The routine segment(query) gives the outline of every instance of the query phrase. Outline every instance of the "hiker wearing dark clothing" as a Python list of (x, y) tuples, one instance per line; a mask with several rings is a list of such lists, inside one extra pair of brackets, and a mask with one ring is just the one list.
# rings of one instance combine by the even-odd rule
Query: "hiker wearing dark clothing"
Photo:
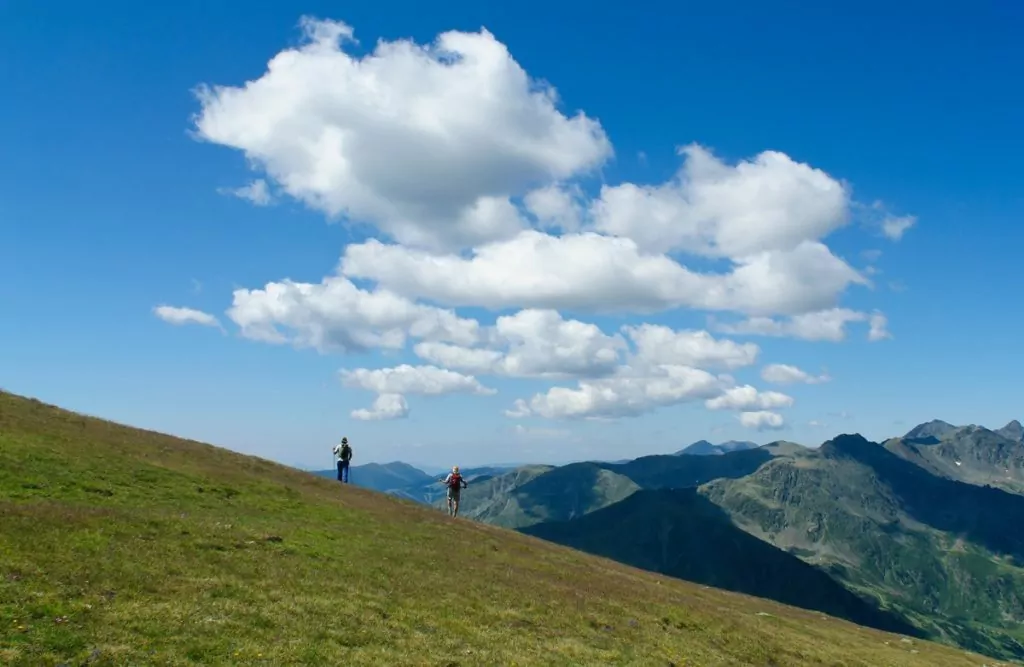
[(336, 459), (337, 471), (337, 478), (339, 482), (348, 483), (349, 471), (349, 465), (353, 454), (352, 449), (348, 442), (347, 437), (343, 437), (340, 443), (334, 447), (333, 451)]
[(461, 490), (467, 487), (467, 483), (461, 475), (458, 466), (454, 466), (449, 474), (443, 479), (439, 481), (445, 484), (447, 488), (447, 499), (448, 509), (450, 516), (456, 517), (458, 513)]

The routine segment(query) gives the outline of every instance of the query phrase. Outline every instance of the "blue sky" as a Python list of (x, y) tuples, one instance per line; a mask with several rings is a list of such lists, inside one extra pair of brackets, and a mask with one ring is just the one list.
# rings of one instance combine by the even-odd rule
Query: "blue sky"
[[(566, 460), (674, 451), (696, 439), (788, 439), (812, 445), (842, 431), (880, 439), (932, 418), (997, 427), (1020, 417), (1019, 256), (1024, 215), (1021, 66), (1024, 11), (1007, 2), (948, 5), (858, 3), (797, 10), (794, 3), (733, 3), (730, 9), (634, 4), (614, 11), (577, 3), (447, 3), (424, 12), (411, 2), (175, 3), (164, 8), (109, 1), (100, 7), (14, 1), (0, 6), (0, 183), (0, 387), (88, 413), (305, 466), (330, 466), (330, 445), (347, 433), (361, 462), (400, 459), (423, 464)], [(353, 65), (384, 40), (428, 45), (447, 30), (471, 34), (448, 43), (477, 50), (463, 70), (422, 56), (382, 55), (374, 67)], [(589, 212), (577, 221), (521, 234), (527, 193), (544, 188)], [(718, 347), (695, 351), (695, 337), (641, 351), (620, 327), (659, 324), (659, 336), (707, 329)], [(315, 286), (332, 275), (338, 292), (257, 293), (231, 317), (233, 293), (287, 280)], [(810, 324), (785, 336), (734, 332), (749, 317), (786, 319), (810, 314)], [(302, 16), (345, 23), (359, 43), (304, 40)], [(858, 314), (839, 341), (809, 339), (830, 307)], [(153, 312), (160, 304), (215, 316), (220, 326), (167, 323)], [(776, 384), (760, 375), (768, 364), (791, 365), (828, 382)], [(699, 144), (686, 187), (639, 195), (670, 180), (684, 162), (677, 148)], [(492, 373), (438, 359), (469, 349), (497, 354)], [(510, 62), (557, 90), (557, 105), (525, 100), (538, 84), (520, 80)], [(518, 358), (493, 335), (499, 314), (522, 336)], [(267, 75), (268, 60), (290, 48), (295, 58), (261, 88), (241, 88)], [(228, 192), (260, 179), (272, 200), (263, 206)], [(237, 95), (204, 101), (196, 90), (202, 85), (239, 88)], [(747, 282), (720, 282), (743, 261), (760, 268)], [(890, 338), (868, 341), (869, 318), (882, 312)], [(756, 344), (756, 360), (724, 368), (708, 361), (742, 354)], [(356, 419), (381, 390), (384, 419)], [(775, 187), (787, 192), (774, 216), (763, 205)], [(914, 221), (897, 240), (883, 229), (909, 217)], [(413, 367), (400, 378), (371, 373), (403, 364)], [(552, 244), (546, 256), (525, 254), (534, 241)], [(490, 262), (464, 263), (490, 242)], [(340, 369), (368, 370), (347, 387)], [(307, 23), (312, 38), (341, 27)], [(569, 249), (568, 240), (583, 233), (593, 242)], [(531, 414), (507, 417), (518, 398)], [(549, 319), (515, 319), (532, 307)], [(268, 343), (269, 326), (290, 340)], [(756, 166), (763, 150), (783, 157)], [(512, 264), (522, 272), (490, 279)], [(849, 269), (872, 285), (849, 282)], [(343, 209), (358, 226), (338, 221)], [(593, 125), (572, 120), (579, 110)]]

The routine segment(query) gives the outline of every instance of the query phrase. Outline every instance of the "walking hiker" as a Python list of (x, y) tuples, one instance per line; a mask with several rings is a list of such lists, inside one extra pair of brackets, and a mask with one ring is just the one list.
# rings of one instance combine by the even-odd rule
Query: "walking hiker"
[(336, 460), (337, 472), (337, 478), (339, 482), (348, 483), (349, 473), (349, 466), (353, 453), (352, 449), (348, 442), (347, 437), (343, 437), (340, 443), (334, 446), (333, 451)]
[(439, 481), (445, 484), (447, 488), (447, 503), (450, 516), (457, 517), (461, 490), (467, 487), (467, 483), (461, 475), (459, 471), (459, 466), (454, 466), (449, 474), (443, 479)]

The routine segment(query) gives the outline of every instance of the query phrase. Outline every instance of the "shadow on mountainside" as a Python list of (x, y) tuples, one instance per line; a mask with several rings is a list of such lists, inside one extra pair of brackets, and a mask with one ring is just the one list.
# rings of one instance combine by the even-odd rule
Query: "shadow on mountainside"
[(824, 572), (736, 527), (725, 512), (692, 489), (638, 491), (620, 502), (571, 521), (542, 523), (520, 530), (527, 534), (648, 570), (707, 585), (770, 599), (786, 604), (819, 611), (863, 625), (919, 637), (922, 632), (897, 615), (881, 609), (854, 594)]
[(859, 435), (841, 435), (822, 445), (820, 453), (828, 459), (850, 458), (870, 468), (881, 482), (889, 487), (907, 515), (920, 522), (943, 532), (962, 536), (994, 553), (1012, 557), (1016, 566), (1024, 566), (1024, 536), (1015, 528), (1024, 522), (1024, 496), (1008, 492), (989, 486), (980, 486), (936, 476), (924, 469), (890, 452), (880, 445), (868, 441)]
[(551, 520), (569, 520), (619, 501), (638, 490), (638, 486), (627, 477), (617, 474), (606, 467), (593, 463), (573, 463), (553, 469), (530, 480), (515, 490), (515, 495), (523, 509), (533, 515)]
[(685, 454), (644, 456), (623, 464), (601, 464), (603, 468), (627, 477), (644, 489), (692, 488), (719, 478), (733, 479), (743, 477), (752, 473), (765, 463), (775, 457), (772, 452), (763, 448), (726, 452), (720, 455), (710, 456)]

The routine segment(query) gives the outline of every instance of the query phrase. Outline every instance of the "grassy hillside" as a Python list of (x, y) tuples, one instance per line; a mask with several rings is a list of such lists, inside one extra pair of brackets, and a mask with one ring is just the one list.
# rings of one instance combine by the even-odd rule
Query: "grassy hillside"
[(870, 630), (817, 614), (661, 577), (478, 522), (451, 519), (436, 510), (210, 446), (110, 424), (0, 392), (0, 664), (33, 666), (65, 664), (254, 665), (322, 664), (383, 665), (786, 665), (941, 667), (993, 665), (993, 661), (945, 647)]

